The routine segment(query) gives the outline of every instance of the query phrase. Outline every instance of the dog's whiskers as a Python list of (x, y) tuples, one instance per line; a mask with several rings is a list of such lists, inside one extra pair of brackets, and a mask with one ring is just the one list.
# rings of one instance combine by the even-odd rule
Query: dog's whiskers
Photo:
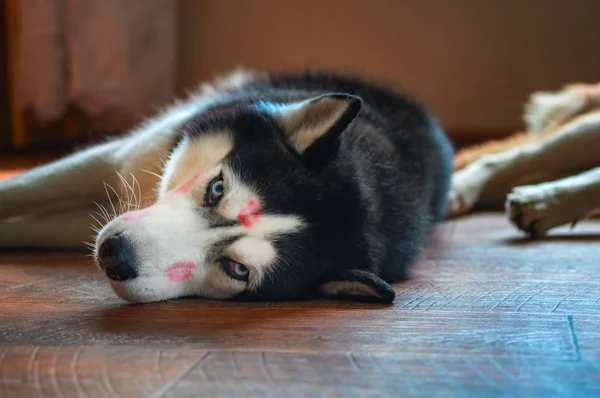
[(107, 223), (109, 222), (111, 218), (109, 213), (104, 206), (94, 201), (93, 203), (100, 209), (101, 213), (101, 214), (97, 212), (95, 213), (97, 214), (103, 218), (106, 222)]
[(108, 218), (106, 218), (106, 217), (103, 213), (95, 212), (93, 213), (95, 214), (102, 219), (106, 223), (108, 222)]
[[(117, 175), (121, 181), (121, 200), (123, 196), (123, 188), (126, 198), (126, 202), (123, 203), (127, 204), (127, 207), (125, 210), (126, 213), (130, 210), (131, 204), (130, 196), (129, 191), (131, 190), (131, 186), (129, 184), (121, 174), (117, 171), (116, 172)], [(122, 206), (123, 202), (120, 202), (121, 207), (120, 209), (121, 213), (123, 212), (123, 208)]]
[(158, 178), (162, 181), (163, 180), (163, 176), (162, 176), (157, 173), (144, 169), (140, 169), (140, 171), (147, 173), (154, 176)]
[(97, 233), (101, 232), (99, 231), (101, 230), (97, 227), (93, 225), (92, 226), (91, 224), (89, 228)]
[[(104, 227), (111, 219), (109, 214), (104, 207), (96, 202), (92, 202), (100, 209), (101, 213), (99, 212), (89, 213), (89, 215), (97, 225), (92, 222), (90, 228), (98, 235)], [(104, 224), (101, 220), (100, 219), (104, 220)], [(99, 218), (94, 215), (95, 213)]]
[(128, 192), (125, 188), (125, 193), (127, 197), (127, 199), (125, 200), (123, 200), (124, 192), (124, 186), (122, 183), (121, 185), (119, 197), (119, 213), (121, 214), (126, 212), (125, 205), (129, 200), (128, 193)]
[(95, 260), (96, 245), (95, 243), (87, 241), (81, 241), (81, 243), (85, 246), (88, 251), (90, 252), (83, 256), (85, 257), (84, 258)]
[[(164, 169), (166, 167), (167, 163), (167, 159), (166, 158), (163, 158), (159, 159), (159, 160), (156, 165), (159, 166), (160, 166), (161, 169)], [(160, 163), (161, 163), (161, 165), (157, 164)]]
[(135, 188), (137, 184), (137, 195), (134, 196), (136, 200), (136, 205), (135, 210), (139, 210), (142, 204), (142, 193), (141, 186), (139, 182), (133, 173), (129, 173), (132, 177), (133, 181), (133, 187)]
[[(103, 225), (103, 223), (91, 213), (89, 213), (89, 216), (101, 226)], [(96, 211), (95, 214), (99, 215), (98, 211), (97, 213)]]
[(117, 212), (110, 195), (108, 191), (108, 188), (110, 188), (118, 198), (120, 198), (118, 194), (114, 188), (109, 184), (108, 184), (105, 182), (103, 182), (105, 190), (106, 193), (108, 198), (109, 204), (110, 204), (113, 211), (113, 217), (116, 218), (117, 216)]
[[(134, 210), (138, 210), (141, 206), (142, 194), (140, 185), (135, 176), (131, 172), (130, 174), (133, 180), (131, 185), (119, 172), (116, 172), (121, 181), (124, 188), (125, 188), (126, 200), (125, 204), (127, 204), (127, 211)], [(138, 189), (138, 193), (136, 193), (135, 187), (137, 183)]]
[[(91, 242), (86, 241), (82, 241), (82, 243), (86, 246), (91, 249), (95, 248), (95, 244)], [(88, 254), (88, 256), (93, 256), (93, 254)]]

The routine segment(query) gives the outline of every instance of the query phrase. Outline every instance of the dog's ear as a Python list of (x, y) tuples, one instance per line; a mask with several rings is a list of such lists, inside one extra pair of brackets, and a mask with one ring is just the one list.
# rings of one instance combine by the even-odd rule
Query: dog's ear
[(309, 160), (315, 157), (331, 156), (339, 147), (339, 136), (355, 118), (362, 107), (362, 101), (359, 97), (347, 94), (331, 93), (312, 98), (304, 101), (287, 104), (262, 104), (261, 107), (269, 113), (280, 125), (287, 136), (289, 142), (294, 149), (305, 158)]
[(391, 286), (377, 275), (370, 271), (353, 269), (344, 271), (335, 276), (329, 281), (323, 284), (319, 288), (319, 293), (327, 297), (331, 297), (343, 299), (349, 299), (357, 301), (363, 301), (387, 303), (391, 303), (395, 297), (395, 292)]

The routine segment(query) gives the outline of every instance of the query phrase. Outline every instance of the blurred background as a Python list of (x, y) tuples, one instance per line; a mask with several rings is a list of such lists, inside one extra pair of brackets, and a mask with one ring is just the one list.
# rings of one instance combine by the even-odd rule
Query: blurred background
[(598, 49), (600, 0), (157, 0), (1, 0), (2, 25), (0, 51), (0, 151), (58, 151), (108, 135), (119, 134), (204, 81), (239, 66), (265, 70), (323, 67), (383, 79), (426, 100), (438, 115), (457, 146), (507, 135), (521, 128), (521, 108), (533, 90), (554, 90), (569, 82), (597, 82), (600, 77), (600, 53)]

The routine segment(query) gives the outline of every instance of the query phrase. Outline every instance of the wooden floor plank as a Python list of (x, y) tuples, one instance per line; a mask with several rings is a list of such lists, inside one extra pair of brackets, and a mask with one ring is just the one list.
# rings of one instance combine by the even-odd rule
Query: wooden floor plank
[(580, 350), (581, 357), (597, 363), (599, 371), (600, 369), (600, 317), (598, 316), (591, 318), (580, 318), (574, 315), (571, 328), (573, 345)]
[(178, 309), (171, 306), (119, 307), (81, 311), (71, 305), (59, 311), (49, 311), (48, 307), (32, 308), (26, 316), (1, 315), (0, 320), (4, 325), (0, 337), (6, 343), (50, 344), (59, 341), (65, 344), (141, 344), (191, 346), (203, 349), (302, 352), (361, 352), (460, 355), (513, 355), (569, 359), (575, 359), (571, 336), (565, 316), (518, 314), (507, 316), (474, 313), (467, 316), (460, 314), (381, 312), (375, 309), (357, 310), (341, 310), (333, 305), (316, 309), (303, 308), (255, 309), (246, 307)]
[[(232, 396), (309, 396), (313, 397), (354, 396), (460, 396), (480, 394), (484, 396), (546, 396), (550, 395), (579, 396), (598, 393), (600, 371), (589, 361), (564, 361), (522, 357), (499, 358), (495, 357), (433, 356), (370, 354), (327, 354), (239, 352), (168, 349), (137, 347), (64, 347), (58, 346), (26, 347), (18, 346), (5, 349), (0, 369), (2, 392), (4, 397), (43, 396), (48, 397), (71, 396), (103, 397), (110, 396), (132, 397), (139, 396), (204, 396), (209, 397)], [(131, 378), (133, 368), (137, 378)]]
[(270, 303), (245, 303), (187, 300), (136, 306), (126, 305), (112, 293), (104, 277), (83, 254), (17, 251), (0, 253), (0, 397), (39, 397), (251, 396), (370, 397), (399, 396), (600, 396), (600, 221), (583, 222), (573, 231), (563, 227), (543, 241), (528, 241), (512, 228), (501, 214), (483, 213), (443, 223), (409, 281), (396, 285), (397, 298), (392, 306), (325, 301)]

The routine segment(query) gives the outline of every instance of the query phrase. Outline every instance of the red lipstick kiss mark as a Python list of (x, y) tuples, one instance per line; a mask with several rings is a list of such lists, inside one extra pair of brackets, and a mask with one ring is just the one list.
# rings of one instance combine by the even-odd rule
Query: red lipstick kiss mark
[(166, 269), (164, 273), (166, 277), (172, 281), (177, 282), (183, 281), (191, 277), (192, 271), (195, 267), (194, 263), (187, 261), (179, 261), (174, 264)]
[(131, 211), (126, 213), (121, 216), (122, 220), (129, 222), (130, 221), (141, 219), (146, 217), (150, 214), (151, 210), (150, 208), (140, 210), (136, 211)]
[(183, 194), (189, 192), (198, 178), (200, 177), (201, 173), (199, 172), (191, 179), (177, 188), (172, 191), (173, 194)]
[(241, 222), (244, 227), (248, 228), (255, 224), (259, 220), (260, 216), (260, 206), (254, 199), (250, 199), (243, 203), (239, 212), (237, 216), (237, 220)]

